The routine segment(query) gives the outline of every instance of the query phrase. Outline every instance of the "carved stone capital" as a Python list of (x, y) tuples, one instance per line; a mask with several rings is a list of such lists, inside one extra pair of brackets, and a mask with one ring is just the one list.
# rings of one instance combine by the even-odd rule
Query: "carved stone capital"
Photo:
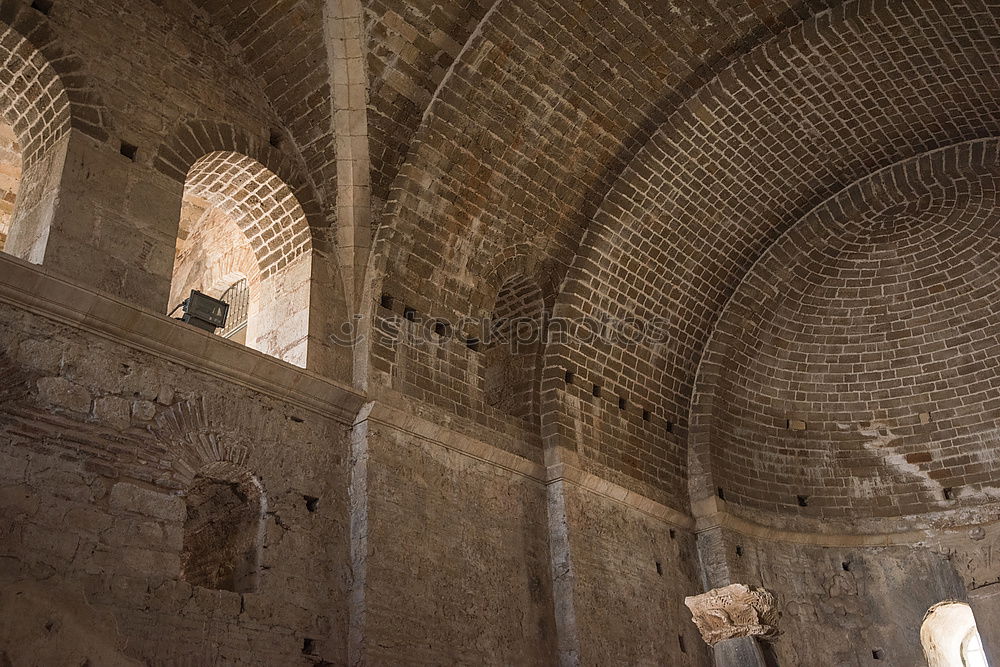
[(764, 589), (755, 589), (742, 584), (733, 584), (698, 595), (685, 598), (685, 604), (692, 611), (693, 619), (706, 643), (713, 645), (721, 641), (741, 637), (772, 637), (778, 634), (777, 623), (779, 615), (773, 595)]

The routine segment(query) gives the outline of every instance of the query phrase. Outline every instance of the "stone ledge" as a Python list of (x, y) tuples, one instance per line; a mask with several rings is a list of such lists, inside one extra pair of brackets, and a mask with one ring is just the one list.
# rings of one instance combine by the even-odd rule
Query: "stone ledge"
[(366, 398), (353, 388), (169, 318), (140, 309), (110, 296), (70, 282), (28, 262), (0, 252), (0, 302), (74, 327), (289, 403), (346, 424), (352, 424)]
[(934, 543), (947, 535), (961, 535), (977, 528), (1000, 528), (1000, 519), (990, 518), (978, 523), (966, 517), (964, 521), (958, 517), (952, 522), (928, 527), (906, 530), (891, 525), (882, 533), (843, 532), (825, 532), (774, 528), (734, 514), (725, 509), (725, 503), (720, 501), (717, 512), (707, 515), (698, 515), (695, 521), (695, 533), (702, 533), (721, 528), (733, 531), (743, 536), (784, 543), (823, 547), (884, 547)]
[(694, 520), (689, 516), (576, 467), (562, 463), (547, 467), (441, 424), (437, 424), (421, 416), (392, 405), (396, 400), (402, 400), (396, 392), (386, 391), (362, 413), (359, 423), (366, 419), (480, 461), (528, 478), (545, 485), (565, 481), (583, 490), (627, 506), (654, 518), (682, 529), (690, 530), (694, 529)]
[(695, 520), (690, 516), (625, 488), (617, 484), (565, 463), (559, 463), (548, 467), (546, 483), (550, 484), (561, 481), (567, 482), (587, 491), (625, 505), (659, 520), (687, 530), (694, 530)]

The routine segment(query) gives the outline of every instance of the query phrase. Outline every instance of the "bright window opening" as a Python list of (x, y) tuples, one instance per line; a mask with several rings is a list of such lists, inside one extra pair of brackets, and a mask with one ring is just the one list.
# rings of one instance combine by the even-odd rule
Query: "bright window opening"
[(967, 635), (962, 647), (961, 652), (965, 667), (989, 667), (983, 647), (981, 638), (977, 629), (973, 628)]
[(168, 312), (172, 312), (195, 290), (230, 305), (225, 327), (214, 330), (216, 334), (301, 367), (306, 365), (311, 287), (312, 237), (303, 210), (286, 184), (261, 164), (242, 154), (214, 152), (197, 161), (189, 172), (185, 185), (172, 278)]
[(12, 128), (8, 124), (0, 123), (0, 252), (4, 249), (5, 243), (9, 232), (22, 173), (21, 154), (19, 145)]
[(973, 613), (968, 604), (957, 602), (944, 602), (931, 608), (924, 620), (921, 630), (921, 642), (929, 667), (989, 667)]

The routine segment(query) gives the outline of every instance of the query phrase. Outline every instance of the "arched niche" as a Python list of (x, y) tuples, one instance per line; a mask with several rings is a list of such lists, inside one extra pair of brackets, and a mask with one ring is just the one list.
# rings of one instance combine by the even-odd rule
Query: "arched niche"
[(538, 378), (540, 354), (543, 344), (544, 319), (543, 314), (544, 305), (542, 293), (538, 285), (525, 276), (518, 274), (507, 279), (498, 290), (491, 316), (489, 334), (484, 346), (483, 377), (484, 398), (488, 405), (506, 414), (538, 424)]
[(218, 462), (201, 469), (184, 493), (186, 511), (181, 558), (181, 577), (190, 584), (207, 588), (241, 593), (252, 592), (258, 589), (264, 538), (264, 519), (267, 508), (267, 499), (260, 481), (245, 470), (224, 462)]

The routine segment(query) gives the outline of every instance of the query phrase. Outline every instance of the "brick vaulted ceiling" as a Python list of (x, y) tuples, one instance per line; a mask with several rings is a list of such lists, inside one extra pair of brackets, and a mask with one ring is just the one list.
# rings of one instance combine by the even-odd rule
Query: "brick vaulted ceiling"
[[(997, 0), (779, 0), (651, 1), (629, 0), (469, 0), (452, 2), (369, 0), (363, 3), (364, 56), (368, 87), (367, 115), (374, 236), (371, 282), (430, 318), (489, 313), (501, 263), (517, 256), (539, 285), (562, 287), (545, 297), (564, 316), (604, 314), (666, 320), (671, 342), (622, 352), (583, 342), (550, 348), (546, 355), (541, 409), (545, 436), (580, 454), (584, 465), (677, 508), (686, 505), (688, 413), (702, 350), (724, 305), (767, 247), (811, 209), (874, 171), (954, 143), (995, 135), (1000, 128)], [(322, 0), (195, 0), (243, 54), (302, 153), (330, 212), (337, 190)], [(564, 368), (650, 408), (652, 419), (637, 426), (590, 414), (558, 383)]]
[[(592, 212), (610, 181), (665, 113), (689, 96), (732, 58), (837, 0), (738, 2), (545, 2), (469, 0), (441, 2), (372, 0), (364, 1), (372, 193), (377, 204), (386, 201), (393, 187), (406, 186), (396, 178), (404, 161), (419, 159), (415, 138), (443, 133), (462, 146), (483, 139), (471, 158), (500, 170), (495, 142), (513, 133), (516, 143), (509, 158), (508, 187), (524, 186), (525, 161), (538, 159), (548, 178), (536, 179), (533, 198), (543, 201), (563, 198), (568, 190), (574, 196), (560, 207), (560, 216), (579, 224)], [(260, 77), (266, 95), (300, 147), (325, 200), (332, 200), (337, 177), (330, 114), (330, 76), (326, 61), (323, 0), (191, 0), (242, 53), (246, 64)], [(438, 102), (440, 115), (428, 107)]]
[(331, 118), (330, 87), (322, 20), (322, 3), (315, 0), (235, 0), (224, 2), (212, 0), (191, 0), (242, 54), (243, 60), (262, 83), (263, 92), (290, 133), (302, 154), (327, 211), (332, 210), (333, 194), (336, 190), (336, 171)]
[(655, 428), (643, 442), (650, 449), (640, 458), (634, 454), (634, 439), (620, 437), (609, 419), (579, 436), (562, 425), (560, 436), (582, 450), (594, 466), (607, 466), (663, 490), (664, 500), (679, 504), (686, 477), (687, 420), (696, 371), (720, 310), (759, 258), (780, 234), (825, 200), (873, 172), (934, 149), (1000, 133), (999, 5), (972, 0), (968, 2), (849, 3), (783, 34), (729, 68), (671, 115), (630, 165), (601, 204), (568, 276), (556, 311), (565, 316), (609, 314), (666, 322), (667, 342), (618, 352), (600, 344), (575, 343), (550, 349), (545, 380), (551, 415), (564, 413), (554, 407), (566, 403), (556, 383), (562, 367), (579, 367), (608, 386), (649, 403), (662, 421), (677, 424), (671, 432)]

